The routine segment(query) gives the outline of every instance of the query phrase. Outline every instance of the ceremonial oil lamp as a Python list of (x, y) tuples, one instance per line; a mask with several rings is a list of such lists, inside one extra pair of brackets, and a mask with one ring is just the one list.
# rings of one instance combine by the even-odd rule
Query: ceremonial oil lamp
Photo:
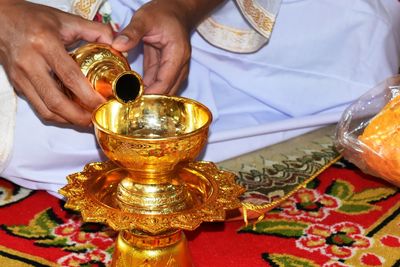
[[(93, 122), (98, 143), (110, 161), (87, 164), (82, 172), (69, 175), (67, 185), (61, 189), (60, 193), (67, 197), (66, 207), (80, 211), (85, 221), (105, 223), (119, 232), (112, 260), (112, 266), (193, 266), (183, 230), (193, 230), (204, 221), (224, 221), (226, 210), (238, 208), (240, 204), (238, 197), (244, 190), (234, 183), (234, 174), (219, 170), (212, 162), (194, 161), (206, 143), (209, 126), (212, 120), (211, 112), (204, 105), (188, 98), (157, 95), (141, 95), (140, 89), (129, 87), (142, 86), (140, 77), (127, 83), (119, 83), (120, 74), (114, 74), (114, 80), (107, 81), (113, 89), (114, 95), (126, 90), (139, 92), (137, 96), (126, 103), (117, 98), (111, 99), (96, 109), (93, 114)], [(102, 62), (96, 62), (100, 67)]]

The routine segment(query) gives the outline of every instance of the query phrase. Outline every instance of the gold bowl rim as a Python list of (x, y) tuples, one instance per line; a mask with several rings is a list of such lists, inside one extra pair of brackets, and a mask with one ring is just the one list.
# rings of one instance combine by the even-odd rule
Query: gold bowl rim
[(201, 131), (209, 127), (213, 119), (211, 111), (203, 104), (195, 100), (188, 98), (179, 96), (172, 96), (152, 94), (141, 95), (141, 98), (166, 98), (185, 102), (194, 104), (201, 107), (207, 114), (209, 119), (204, 125), (195, 130), (191, 132), (181, 134), (177, 136), (173, 136), (153, 138), (134, 137), (113, 132), (103, 127), (97, 122), (96, 117), (97, 112), (104, 106), (108, 104), (113, 101), (118, 102), (116, 99), (112, 99), (102, 104), (95, 109), (92, 114), (92, 121), (95, 128), (109, 135), (122, 139), (126, 139), (138, 141), (144, 141), (149, 142), (167, 140), (181, 139), (185, 137), (189, 137), (195, 135)]

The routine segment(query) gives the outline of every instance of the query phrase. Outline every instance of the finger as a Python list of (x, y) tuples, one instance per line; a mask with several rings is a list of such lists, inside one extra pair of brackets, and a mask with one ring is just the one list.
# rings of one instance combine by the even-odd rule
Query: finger
[(154, 82), (156, 78), (159, 68), (159, 60), (160, 56), (159, 54), (159, 50), (149, 45), (144, 45), (144, 49), (143, 70), (144, 74), (143, 79), (144, 86), (147, 87), (151, 86)]
[(152, 85), (147, 88), (146, 89), (146, 94), (162, 94), (175, 95), (179, 90), (182, 85), (182, 82), (187, 78), (188, 72), (188, 64), (185, 64), (182, 68), (178, 73), (178, 76), (173, 85), (167, 88), (164, 88), (163, 84), (159, 81), (154, 82)]
[(54, 42), (53, 45), (45, 55), (46, 60), (51, 69), (57, 76), (61, 81), (65, 87), (74, 93), (74, 94), (89, 111), (91, 111), (98, 107), (101, 104), (105, 102), (105, 99), (97, 92), (93, 89), (90, 83), (86, 77), (82, 72), (76, 63), (66, 52), (64, 48), (60, 43)]
[(31, 82), (22, 75), (14, 83), (16, 91), (21, 95), (23, 95), (29, 102), (34, 111), (38, 116), (46, 121), (66, 124), (68, 121), (51, 111), (47, 107), (35, 90)]
[(36, 58), (37, 66), (47, 66), (44, 68), (35, 68), (25, 69), (25, 76), (29, 79), (37, 93), (49, 111), (55, 114), (73, 124), (83, 126), (88, 126), (91, 121), (91, 113), (89, 112), (67, 97), (61, 90), (50, 74), (50, 67), (46, 65), (46, 62), (40, 58)]
[(172, 87), (168, 93), (170, 95), (176, 95), (180, 90), (184, 81), (186, 81), (188, 76), (189, 70), (189, 64), (185, 64), (180, 73), (176, 82)]
[(122, 30), (120, 34), (113, 40), (112, 45), (113, 48), (119, 51), (125, 52), (135, 47), (146, 33), (146, 24), (142, 21), (144, 20), (136, 19), (134, 15), (126, 28)]
[(74, 19), (65, 19), (65, 21), (69, 21), (65, 25), (65, 34), (69, 42), (79, 40), (84, 40), (90, 42), (99, 42), (109, 44), (111, 44), (113, 40), (113, 34), (112, 30), (109, 25), (107, 25), (97, 22), (87, 20), (78, 16), (71, 16), (68, 14), (66, 14)]
[(175, 84), (182, 68), (186, 63), (182, 63), (184, 59), (178, 59), (177, 54), (178, 56), (176, 49), (171, 48), (167, 46), (162, 52), (162, 56), (160, 62), (160, 66), (155, 80), (153, 84), (145, 90), (148, 93), (161, 93), (170, 91)]
[(176, 69), (176, 65), (170, 62), (165, 62), (164, 64), (160, 64), (160, 67), (155, 80), (154, 81), (149, 87), (147, 87), (145, 92), (149, 94), (151, 93), (158, 94), (168, 93), (177, 80), (179, 73), (179, 69)]
[(72, 124), (82, 126), (86, 126), (90, 125), (91, 121), (91, 113), (86, 110), (82, 107), (70, 99), (62, 92), (58, 89), (56, 83), (52, 82), (50, 75), (49, 75), (43, 80), (47, 80), (48, 87), (37, 87), (34, 82), (33, 84), (38, 92), (38, 94), (45, 104), (50, 111), (56, 114), (66, 120)]

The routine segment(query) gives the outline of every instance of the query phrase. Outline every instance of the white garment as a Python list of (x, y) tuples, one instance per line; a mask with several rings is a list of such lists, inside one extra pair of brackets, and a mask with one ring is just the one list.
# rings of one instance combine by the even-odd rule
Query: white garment
[(267, 43), (271, 35), (281, 3), (281, 0), (235, 0), (235, 4), (233, 1), (227, 1), (216, 9), (211, 16), (205, 19), (197, 28), (197, 32), (201, 34), (206, 40), (215, 46), (230, 51), (244, 53), (254, 52), (259, 49)]
[[(232, 53), (212, 46), (197, 33), (192, 36), (193, 48), (189, 80), (181, 95), (198, 100), (210, 108), (214, 117), (208, 144), (202, 158), (216, 162), (285, 140), (320, 126), (338, 121), (345, 107), (378, 82), (397, 72), (399, 64), (399, 40), (393, 29), (400, 16), (400, 4), (396, 5), (397, 12), (387, 12), (387, 6), (394, 8), (395, 4), (372, 0), (289, 0), (283, 0), (273, 33), (268, 44), (255, 53), (241, 54)], [(13, 153), (10, 161), (2, 176), (28, 187), (55, 191), (66, 182), (65, 176), (81, 170), (86, 163), (102, 159), (93, 135), (75, 130), (45, 125), (33, 115), (27, 102), (19, 99)], [(125, 26), (137, 8), (141, 5), (141, 1), (121, 0), (111, 0), (115, 20)], [(133, 69), (142, 72), (142, 57), (138, 49), (130, 54)], [(232, 1), (228, 1), (223, 11), (227, 13), (226, 22), (235, 17), (233, 13), (239, 14)], [(217, 14), (213, 17), (221, 18), (222, 14)]]
[(0, 174), (5, 167), (9, 159), (9, 155), (12, 149), (14, 130), (15, 124), (16, 102), (16, 95), (12, 89), (8, 79), (4, 71), (2, 66), (0, 66)]

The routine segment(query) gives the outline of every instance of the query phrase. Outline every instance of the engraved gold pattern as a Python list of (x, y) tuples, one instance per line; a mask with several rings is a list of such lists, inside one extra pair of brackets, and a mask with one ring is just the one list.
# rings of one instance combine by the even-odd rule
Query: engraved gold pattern
[(185, 236), (182, 230), (178, 230), (155, 236), (144, 235), (133, 231), (124, 231), (120, 232), (116, 241), (114, 248), (113, 261), (110, 267), (124, 267), (128, 266), (149, 267), (193, 267), (192, 261)]
[[(67, 176), (68, 184), (59, 191), (67, 198), (65, 206), (81, 212), (84, 221), (105, 223), (115, 230), (120, 231), (131, 237), (128, 241), (120, 233), (113, 259), (112, 266), (140, 266), (150, 258), (153, 266), (192, 266), (186, 243), (182, 237), (176, 243), (160, 250), (159, 245), (173, 237), (163, 238), (166, 233), (185, 230), (194, 230), (204, 221), (221, 221), (225, 219), (226, 210), (240, 208), (239, 196), (246, 190), (234, 182), (235, 174), (225, 171), (220, 171), (212, 162), (194, 162), (206, 143), (209, 126), (212, 120), (212, 115), (209, 109), (201, 103), (188, 98), (158, 95), (142, 95), (135, 102), (125, 103), (112, 99), (101, 105), (93, 112), (92, 120), (97, 140), (103, 152), (112, 161), (87, 164), (83, 171)], [(74, 55), (79, 66), (85, 68), (92, 63), (102, 62), (105, 56), (109, 59), (110, 53), (96, 53), (88, 62), (79, 53)], [(113, 64), (107, 71), (101, 68), (100, 76), (115, 69), (117, 65)], [(148, 243), (148, 247), (139, 248), (135, 245), (143, 242)], [(96, 51), (99, 47), (96, 45), (87, 47), (88, 51)], [(134, 238), (133, 232), (141, 234)], [(132, 85), (124, 84), (128, 88)]]
[[(92, 86), (94, 90), (101, 94), (105, 99), (112, 99), (114, 98), (121, 102), (129, 102), (131, 103), (139, 99), (143, 93), (144, 87), (142, 79), (140, 75), (131, 69), (129, 64), (124, 55), (110, 46), (111, 45), (96, 43), (87, 43), (71, 52), (71, 56), (75, 61)], [(118, 80), (128, 76), (137, 83), (132, 83), (128, 86), (118, 86)], [(74, 95), (71, 91), (65, 88), (65, 93), (77, 103), (82, 104), (80, 99)]]
[[(59, 191), (67, 198), (66, 207), (81, 212), (84, 221), (105, 223), (117, 231), (134, 229), (153, 234), (161, 233), (173, 229), (193, 230), (199, 226), (203, 221), (221, 221), (225, 219), (225, 211), (239, 208), (241, 204), (238, 198), (244, 191), (242, 187), (236, 184), (234, 180), (235, 175), (230, 172), (219, 170), (216, 165), (210, 162), (197, 162), (189, 163), (183, 168), (198, 176), (206, 177), (212, 185), (211, 195), (200, 205), (179, 212), (168, 214), (158, 214), (150, 216), (145, 214), (123, 212), (123, 210), (106, 205), (99, 200), (92, 192), (91, 188), (96, 179), (106, 173), (118, 167), (113, 162), (98, 162), (87, 164), (82, 172), (72, 174), (67, 177), (68, 184)], [(193, 184), (189, 186), (197, 186)]]

